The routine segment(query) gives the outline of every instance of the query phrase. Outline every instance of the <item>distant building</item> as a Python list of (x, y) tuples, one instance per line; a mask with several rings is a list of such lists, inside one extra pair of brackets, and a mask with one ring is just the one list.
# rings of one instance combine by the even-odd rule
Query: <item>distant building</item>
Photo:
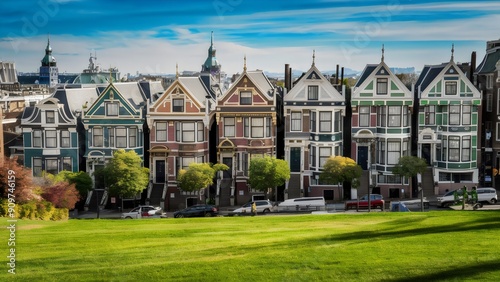
[(117, 82), (120, 81), (120, 74), (117, 68), (110, 68), (106, 70), (101, 69), (100, 65), (95, 63), (97, 59), (96, 55), (92, 56), (91, 53), (89, 59), (89, 64), (88, 68), (83, 70), (83, 72), (76, 77), (73, 82), (75, 84), (97, 84)]
[(59, 83), (58, 74), (58, 70), (56, 60), (52, 55), (52, 49), (50, 45), (50, 39), (48, 39), (47, 44), (45, 51), (45, 55), (41, 61), (41, 64), (39, 76), (39, 84), (49, 85), (49, 87), (54, 87)]

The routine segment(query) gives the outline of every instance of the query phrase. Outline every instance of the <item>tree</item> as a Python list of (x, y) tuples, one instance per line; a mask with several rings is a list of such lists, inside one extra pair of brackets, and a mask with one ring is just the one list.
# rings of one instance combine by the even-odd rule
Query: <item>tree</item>
[(65, 208), (69, 210), (73, 209), (78, 201), (80, 197), (78, 192), (76, 188), (75, 189), (75, 184), (71, 184), (66, 181), (61, 181), (57, 182), (52, 182), (50, 185), (42, 187), (42, 198), (51, 203), (57, 208)]
[(323, 166), (323, 170), (320, 176), (320, 180), (324, 183), (331, 184), (335, 184), (347, 182), (350, 183), (352, 188), (356, 188), (359, 186), (360, 180), (359, 180), (362, 174), (362, 168), (352, 159), (347, 157), (339, 156), (330, 156)]
[(74, 184), (81, 198), (85, 198), (90, 190), (92, 189), (92, 178), (87, 173), (82, 171), (76, 172), (64, 171), (62, 171), (56, 175), (55, 174), (55, 178), (56, 182), (65, 181), (69, 183), (70, 184)]
[[(419, 174), (423, 174), (427, 168), (427, 164), (425, 159), (413, 156), (402, 156), (398, 162), (392, 170), (393, 174), (400, 175), (400, 176), (409, 178), (411, 181), (411, 178), (416, 176)], [(420, 189), (421, 205), (421, 210), (424, 211), (423, 198), (423, 189)]]
[(178, 176), (177, 180), (181, 189), (185, 191), (198, 191), (205, 188), (210, 185), (212, 185), (217, 172), (230, 169), (227, 165), (223, 164), (217, 164), (213, 165), (209, 163), (190, 163), (187, 170), (183, 169), (179, 170)]
[(142, 160), (138, 154), (134, 151), (125, 151), (123, 148), (114, 153), (112, 158), (102, 171), (104, 178), (105, 185), (109, 188), (109, 194), (113, 196), (132, 197), (141, 192), (147, 185), (149, 181), (149, 169), (142, 166)]
[(0, 192), (2, 198), (9, 198), (13, 194), (16, 204), (23, 204), (33, 200), (37, 201), (41, 199), (40, 195), (36, 193), (33, 183), (32, 175), (32, 171), (19, 164), (16, 159), (4, 158), (3, 162), (0, 166)]
[(249, 174), (249, 183), (253, 189), (267, 192), (271, 188), (271, 196), (273, 193), (273, 189), (277, 186), (283, 185), (286, 181), (290, 179), (290, 170), (289, 166), (287, 162), (283, 160), (268, 156), (254, 158), (250, 161)]

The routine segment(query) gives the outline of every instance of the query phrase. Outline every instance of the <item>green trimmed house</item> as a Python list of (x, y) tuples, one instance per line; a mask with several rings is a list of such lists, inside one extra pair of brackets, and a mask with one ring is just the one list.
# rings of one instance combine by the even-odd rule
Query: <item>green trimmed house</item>
[(452, 52), (451, 61), (438, 65), (428, 65), (424, 67), (416, 84), (415, 92), (418, 109), (416, 113), (415, 127), (418, 131), (414, 137), (417, 141), (416, 146), (418, 157), (424, 158), (432, 168), (428, 174), (424, 174), (419, 184), (423, 187), (434, 186), (434, 195), (444, 194), (447, 190), (451, 191), (463, 187), (464, 183), (469, 186), (478, 185), (478, 150), (479, 116), (481, 104), (481, 94), (454, 61)]
[[(370, 187), (372, 193), (382, 194), (386, 198), (400, 198), (411, 197), (412, 193), (408, 180), (392, 173), (392, 169), (398, 162), (400, 157), (409, 155), (411, 151), (411, 112), (413, 108), (413, 97), (411, 92), (390, 69), (384, 61), (383, 55), (380, 64), (370, 64), (366, 66), (352, 91), (351, 102), (352, 115), (351, 120), (351, 156), (364, 170), (358, 190), (361, 195), (367, 193)], [(351, 194), (355, 198), (354, 189)]]
[[(82, 119), (86, 137), (85, 141), (86, 149), (84, 157), (86, 160), (87, 171), (91, 176), (98, 169), (106, 164), (113, 156), (114, 151), (120, 149), (133, 150), (144, 160), (145, 152), (149, 147), (149, 142), (144, 142), (145, 107), (147, 104), (147, 100), (151, 98), (151, 93), (161, 92), (164, 90), (159, 83), (143, 81), (145, 82), (116, 83), (112, 83), (105, 86), (97, 86), (99, 96), (85, 111)], [(105, 191), (100, 201), (100, 205), (105, 205), (107, 201), (107, 191)], [(96, 188), (105, 188), (105, 184), (96, 183)], [(89, 204), (92, 194), (90, 193), (87, 199), (87, 205)]]
[[(288, 92), (284, 96), (285, 134), (285, 160), (290, 164), (291, 179), (286, 183), (285, 199), (309, 196), (323, 196), (328, 201), (341, 200), (343, 196), (342, 186), (322, 183), (319, 178), (325, 161), (331, 156), (342, 156), (344, 152), (343, 124), (345, 112), (345, 99), (315, 65), (313, 54), (313, 61), (311, 67), (292, 86), (288, 85)], [(291, 81), (290, 73), (287, 81)], [(286, 73), (290, 72), (287, 68)]]

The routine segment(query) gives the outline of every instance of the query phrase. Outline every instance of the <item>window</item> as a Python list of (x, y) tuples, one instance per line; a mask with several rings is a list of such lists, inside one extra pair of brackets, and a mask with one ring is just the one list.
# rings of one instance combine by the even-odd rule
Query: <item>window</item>
[(486, 75), (486, 88), (489, 89), (493, 88), (493, 75)]
[(290, 125), (290, 131), (301, 131), (302, 127), (301, 114), (301, 112), (291, 112)]
[(42, 159), (40, 158), (33, 158), (33, 164), (32, 166), (33, 176), (38, 177), (42, 176)]
[(48, 111), (44, 112), (46, 113), (46, 123), (50, 124), (54, 124), (55, 122), (55, 112), (53, 111)]
[(264, 118), (252, 118), (251, 121), (251, 137), (254, 138), (263, 138), (264, 136)]
[(108, 128), (109, 138), (109, 147), (115, 147), (115, 128)]
[(401, 156), (401, 143), (399, 140), (395, 141), (393, 141), (389, 140), (387, 143), (387, 164), (392, 165), (394, 165), (398, 163), (399, 159)]
[(119, 106), (119, 104), (117, 103), (106, 103), (106, 115), (109, 116), (118, 116)]
[(57, 146), (57, 132), (54, 130), (47, 130), (45, 133), (45, 147), (48, 148), (56, 148)]
[(70, 132), (68, 131), (62, 131), (60, 132), (61, 136), (60, 146), (64, 148), (67, 148), (71, 146), (70, 137)]
[(308, 100), (318, 100), (318, 86), (308, 86)]
[(443, 161), (447, 161), (448, 149), (448, 140), (447, 136), (443, 136), (442, 139), (443, 140), (442, 143), (442, 159)]
[(386, 78), (377, 78), (377, 95), (386, 95), (388, 92), (388, 79)]
[(449, 108), (449, 125), (459, 125), (460, 123), (460, 105), (450, 105)]
[(448, 95), (456, 95), (457, 93), (457, 82), (453, 82), (447, 81), (445, 84), (445, 94)]
[(382, 140), (378, 142), (378, 151), (379, 149), (378, 158), (378, 163), (381, 164), (385, 164), (385, 158), (386, 160), (385, 153), (385, 140)]
[(195, 142), (195, 123), (189, 122), (183, 122), (182, 125), (182, 142)]
[(175, 112), (184, 112), (184, 99), (173, 99), (173, 106), (172, 111)]
[(198, 122), (197, 125), (197, 141), (200, 142), (204, 141), (204, 126), (202, 122)]
[(332, 152), (331, 147), (320, 147), (319, 150), (319, 166), (322, 167), (323, 167), (324, 164), (332, 154), (330, 153)]
[(45, 170), (46, 172), (54, 175), (58, 173), (58, 160), (56, 159), (46, 159), (45, 162)]
[(382, 106), (378, 107), (377, 125), (383, 127), (387, 126), (386, 125), (387, 109), (387, 107), (385, 106)]
[(103, 147), (103, 128), (97, 127), (98, 128), (93, 128), (93, 147)]
[(471, 159), (471, 136), (463, 136), (462, 139), (462, 161), (470, 161)]
[(462, 108), (462, 124), (465, 125), (470, 125), (471, 123), (471, 105), (463, 105)]
[(127, 137), (126, 128), (116, 128), (116, 147), (119, 148), (126, 148), (127, 146)]
[(320, 132), (331, 132), (332, 128), (332, 112), (320, 112), (320, 116), (319, 117), (320, 121), (319, 122)]
[(235, 135), (235, 118), (231, 118), (228, 117), (224, 118), (224, 136), (227, 137), (234, 137)]
[(248, 117), (244, 117), (246, 118), (243, 118), (244, 136), (245, 137), (249, 137), (249, 129), (250, 125), (249, 127), (250, 118)]
[(33, 133), (33, 147), (42, 147), (42, 131), (40, 130), (34, 130)]
[(494, 94), (487, 94), (486, 97), (486, 111), (488, 112), (492, 112), (493, 95)]
[(408, 106), (403, 106), (403, 110), (402, 114), (403, 118), (403, 126), (408, 126), (408, 119), (410, 114), (408, 110)]
[(167, 122), (157, 122), (156, 125), (156, 141), (167, 141)]
[(316, 167), (316, 147), (312, 146), (311, 149), (311, 160), (310, 162), (312, 167)]
[(389, 106), (388, 109), (388, 126), (391, 127), (400, 127), (401, 125), (401, 109), (403, 109), (399, 106)]
[(370, 106), (360, 106), (359, 109), (359, 127), (369, 127), (370, 125)]
[(267, 137), (271, 137), (271, 125), (272, 121), (271, 118), (267, 117), (266, 119), (265, 117), (266, 125), (266, 135)]
[(240, 105), (252, 105), (252, 92), (250, 91), (241, 91), (240, 94)]
[(448, 141), (448, 149), (449, 151), (448, 156), (448, 160), (451, 162), (456, 162), (460, 161), (460, 137), (458, 136), (449, 136)]
[(130, 128), (129, 129), (129, 147), (136, 147), (137, 145), (137, 128), (132, 128), (134, 127)]
[(334, 117), (334, 132), (341, 132), (342, 130), (342, 118), (341, 113), (340, 111), (336, 111)]
[(427, 105), (424, 110), (425, 116), (425, 125), (434, 125), (435, 123), (435, 116), (436, 106), (432, 105)]
[(191, 163), (195, 163), (195, 158), (193, 157), (182, 157), (181, 160), (181, 168), (183, 169), (187, 169)]
[(71, 157), (64, 157), (62, 158), (63, 162), (63, 166), (62, 169), (68, 171), (72, 171), (72, 161)]
[(311, 113), (310, 131), (312, 132), (316, 132), (317, 128), (316, 130), (316, 112), (311, 112), (310, 115)]

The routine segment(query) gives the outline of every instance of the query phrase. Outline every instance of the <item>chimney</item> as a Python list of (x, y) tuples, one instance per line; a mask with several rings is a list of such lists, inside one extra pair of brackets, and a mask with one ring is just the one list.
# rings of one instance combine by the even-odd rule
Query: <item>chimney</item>
[(287, 89), (291, 89), (293, 84), (292, 77), (292, 69), (290, 66), (288, 73), (289, 79), (288, 77), (289, 84), (289, 88)]
[(286, 90), (290, 90), (289, 87), (290, 82), (289, 81), (289, 74), (288, 76), (290, 66), (288, 65), (290, 64), (285, 64), (284, 79), (284, 87), (288, 89)]
[(476, 70), (476, 53), (474, 50), (471, 55), (471, 62), (469, 75), (469, 79), (473, 84), (474, 82), (474, 74)]
[(344, 75), (344, 67), (342, 67), (341, 70), (341, 78), (340, 85), (343, 85)]
[(337, 64), (336, 67), (336, 76), (335, 80), (336, 78), (335, 84), (338, 85), (339, 83), (339, 64)]

